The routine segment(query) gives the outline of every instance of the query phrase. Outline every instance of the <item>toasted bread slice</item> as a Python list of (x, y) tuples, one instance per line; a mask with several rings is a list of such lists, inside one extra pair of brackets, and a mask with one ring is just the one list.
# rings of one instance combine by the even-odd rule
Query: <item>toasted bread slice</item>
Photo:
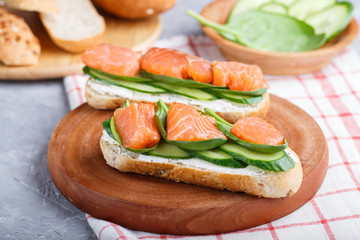
[(57, 0), (56, 2), (60, 9), (60, 13), (41, 13), (40, 18), (52, 40), (61, 48), (67, 51), (76, 53), (81, 52), (101, 41), (101, 39), (105, 30), (105, 22), (103, 17), (97, 13), (95, 8), (90, 0), (78, 0), (74, 1), (70, 0)]

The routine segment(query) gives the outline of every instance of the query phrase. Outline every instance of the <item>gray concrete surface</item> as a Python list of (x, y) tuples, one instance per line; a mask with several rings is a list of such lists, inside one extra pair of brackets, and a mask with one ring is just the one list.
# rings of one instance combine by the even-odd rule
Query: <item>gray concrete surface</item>
[[(61, 195), (54, 185), (50, 177), (47, 164), (47, 147), (52, 132), (56, 125), (70, 110), (62, 79), (40, 81), (0, 81), (0, 239), (97, 239), (87, 224), (84, 213), (76, 208)], [(175, 7), (162, 15), (163, 25), (163, 32), (160, 38), (164, 38), (180, 34), (202, 34), (199, 24), (185, 14), (185, 10), (190, 9), (199, 12), (210, 0), (197, 1), (185, 0), (178, 0)], [(358, 36), (353, 45), (360, 55), (360, 40)], [(360, 9), (359, 3), (357, 0), (355, 14), (360, 23), (359, 13)]]

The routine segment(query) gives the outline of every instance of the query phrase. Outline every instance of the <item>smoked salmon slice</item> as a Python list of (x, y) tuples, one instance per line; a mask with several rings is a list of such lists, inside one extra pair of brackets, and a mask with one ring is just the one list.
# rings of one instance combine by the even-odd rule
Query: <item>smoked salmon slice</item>
[(211, 64), (207, 61), (199, 57), (186, 54), (177, 50), (164, 48), (151, 48), (145, 53), (141, 59), (141, 68), (151, 73), (159, 75), (164, 75), (182, 79), (192, 79), (199, 82), (207, 83), (211, 83), (213, 79)]
[(128, 107), (124, 108), (118, 108), (114, 113), (115, 126), (118, 133), (122, 141), (122, 145), (127, 148), (137, 149), (150, 148), (155, 146), (159, 142), (161, 137), (157, 127), (155, 116), (155, 111), (153, 103), (131, 103)]
[(156, 47), (150, 49), (142, 56), (141, 61), (141, 68), (146, 71), (155, 74), (160, 75), (164, 75), (182, 79), (186, 79), (189, 77), (187, 69), (187, 60), (185, 56), (182, 52), (173, 49), (161, 48), (154, 48)]
[(246, 117), (248, 118), (239, 119), (233, 126), (229, 132), (234, 135), (240, 139), (253, 143), (269, 145), (279, 145), (284, 144), (284, 138), (280, 132), (273, 125), (269, 123), (265, 120), (257, 117)]
[(167, 115), (167, 136), (168, 140), (175, 141), (198, 141), (211, 139), (216, 138), (222, 138), (226, 139), (226, 136), (217, 128), (214, 117), (203, 115), (194, 108), (194, 107), (180, 103), (172, 103)]
[(81, 58), (82, 62), (86, 65), (93, 68), (106, 72), (119, 75), (125, 76), (129, 76), (134, 77), (140, 70), (140, 64), (141, 52), (135, 52), (129, 49), (114, 46), (106, 44), (98, 44), (86, 50), (83, 54)]
[(202, 58), (195, 56), (190, 55), (186, 54), (187, 62), (187, 66), (189, 74), (190, 77), (194, 80), (198, 82), (207, 83), (212, 83), (213, 79), (213, 73), (212, 68), (210, 63)]
[(255, 65), (249, 65), (237, 62), (233, 62), (214, 61), (212, 64), (213, 73), (214, 77), (213, 84), (219, 86), (230, 87), (228, 88), (232, 90), (245, 91), (250, 91), (255, 90), (261, 88), (268, 88), (269, 86), (267, 83), (259, 66)]

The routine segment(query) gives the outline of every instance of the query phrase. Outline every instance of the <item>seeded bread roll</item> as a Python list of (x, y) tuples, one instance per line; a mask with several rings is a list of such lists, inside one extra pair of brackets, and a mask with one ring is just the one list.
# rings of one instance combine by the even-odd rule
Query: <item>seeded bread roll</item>
[(60, 9), (60, 13), (41, 13), (40, 18), (52, 40), (61, 48), (67, 51), (75, 53), (82, 52), (86, 49), (100, 42), (105, 30), (105, 22), (103, 17), (99, 15), (90, 0), (57, 0), (56, 2)]
[(122, 147), (104, 131), (100, 141), (101, 150), (108, 165), (123, 172), (130, 172), (164, 178), (172, 181), (189, 183), (219, 189), (225, 189), (236, 192), (244, 192), (248, 194), (261, 197), (272, 198), (289, 197), (295, 193), (299, 188), (301, 184), (303, 175), (301, 164), (297, 155), (289, 148), (285, 150), (292, 158), (295, 163), (295, 167), (285, 172), (276, 172), (263, 170), (252, 166), (249, 166), (244, 169), (237, 169), (219, 166), (197, 159), (169, 159), (143, 155), (126, 150)]
[(37, 64), (40, 53), (41, 48), (38, 39), (36, 38), (27, 24), (23, 19), (11, 13), (5, 9), (0, 7), (0, 60), (3, 64), (8, 65), (30, 65)]

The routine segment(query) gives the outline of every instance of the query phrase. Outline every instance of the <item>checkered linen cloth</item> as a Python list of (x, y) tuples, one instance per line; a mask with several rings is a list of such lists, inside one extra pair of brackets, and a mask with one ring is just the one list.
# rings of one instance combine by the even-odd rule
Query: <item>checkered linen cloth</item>
[[(125, 239), (129, 240), (168, 239), (200, 240), (211, 239), (224, 240), (249, 239), (360, 239), (360, 58), (352, 48), (346, 48), (332, 59), (329, 65), (316, 73), (293, 76), (265, 76), (271, 87), (270, 92), (290, 101), (303, 109), (314, 118), (324, 132), (329, 148), (329, 165), (326, 177), (323, 184), (317, 194), (301, 208), (287, 216), (267, 224), (241, 231), (222, 234), (203, 236), (179, 236), (160, 234), (155, 234), (127, 229), (121, 226), (87, 215), (87, 220), (99, 239), (106, 240)], [(209, 60), (225, 60), (218, 49), (210, 39), (204, 36), (177, 36), (172, 38), (158, 41), (155, 46), (173, 48), (202, 57)], [(74, 75), (65, 77), (64, 82), (70, 105), (72, 109), (85, 102), (84, 88), (87, 77), (83, 75)]]

